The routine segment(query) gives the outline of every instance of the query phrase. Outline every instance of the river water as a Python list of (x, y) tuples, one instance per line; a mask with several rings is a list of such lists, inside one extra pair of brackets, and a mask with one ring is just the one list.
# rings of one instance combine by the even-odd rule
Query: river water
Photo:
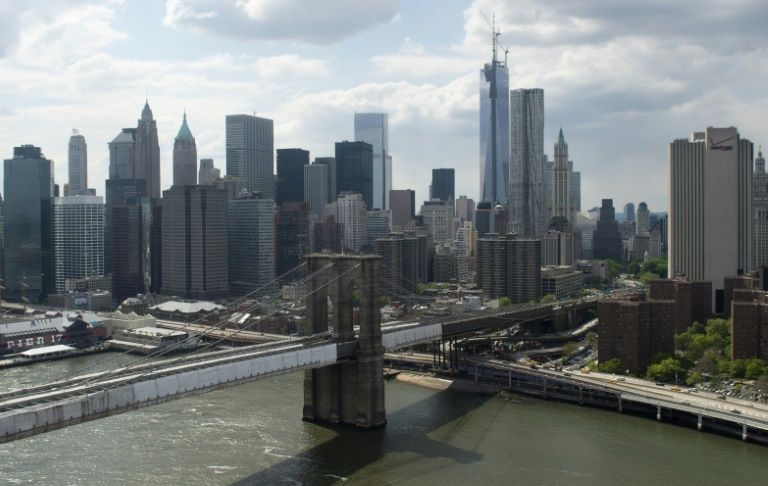
[[(692, 485), (768, 485), (768, 448), (633, 416), (531, 399), (511, 400), (424, 388), (395, 381), (386, 383), (388, 425), (381, 431), (359, 431), (346, 428), (329, 428), (301, 421), (302, 374), (292, 374), (196, 396), (0, 445), (0, 484), (89, 485), (93, 484), (188, 485), (334, 484), (471, 485)], [(105, 360), (105, 354), (0, 371), (0, 389), (45, 382), (82, 366)], [(120, 355), (120, 361), (134, 359)]]

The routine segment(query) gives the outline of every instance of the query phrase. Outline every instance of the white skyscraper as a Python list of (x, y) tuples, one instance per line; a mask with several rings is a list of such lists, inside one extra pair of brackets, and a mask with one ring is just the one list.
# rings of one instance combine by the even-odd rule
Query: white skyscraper
[(721, 128), (708, 127), (706, 132), (695, 132), (689, 140), (679, 138), (669, 145), (670, 202), (669, 223), (669, 277), (682, 274), (694, 280), (711, 280), (713, 289), (713, 304), (715, 313), (724, 311), (724, 277), (737, 275), (752, 270), (752, 168), (753, 146), (749, 140), (741, 139), (735, 127)]
[(67, 196), (53, 199), (54, 274), (55, 288), (58, 293), (64, 292), (66, 288), (65, 283), (67, 279), (78, 279), (104, 275), (104, 222), (105, 208), (102, 197), (96, 196)]
[(304, 165), (304, 199), (309, 205), (310, 214), (317, 216), (317, 218), (322, 218), (325, 207), (329, 202), (329, 167), (321, 163), (316, 163), (309, 165)]
[(354, 132), (355, 141), (361, 141), (371, 144), (373, 148), (373, 194), (372, 192), (373, 209), (389, 209), (389, 192), (392, 188), (392, 159), (389, 152), (388, 139), (388, 115), (384, 113), (355, 113), (354, 120)]
[(509, 213), (510, 230), (523, 237), (540, 238), (547, 228), (546, 213), (546, 203), (543, 191), (542, 171), (544, 119), (544, 90), (537, 89), (518, 89), (510, 91), (510, 131), (509, 194)]
[(87, 177), (87, 145), (85, 139), (77, 130), (73, 130), (72, 136), (70, 138), (68, 148), (68, 170), (69, 174), (68, 181), (69, 187), (67, 195), (75, 195), (84, 194), (88, 186)]
[(433, 241), (434, 245), (453, 241), (455, 233), (454, 230), (454, 208), (448, 201), (432, 200), (424, 203), (421, 209), (421, 215), (425, 226), (429, 228)]
[(510, 160), (510, 141), (509, 137), (510, 111), (509, 88), (509, 72), (505, 62), (497, 60), (497, 44), (496, 40), (498, 33), (493, 31), (493, 52), (491, 62), (484, 65), (480, 72), (480, 151), (480, 202), (500, 203), (505, 204), (508, 200)]
[(335, 210), (336, 222), (343, 224), (344, 232), (342, 244), (344, 251), (358, 253), (366, 242), (366, 217), (367, 209), (362, 195), (357, 193), (340, 193), (337, 200), (333, 205)]

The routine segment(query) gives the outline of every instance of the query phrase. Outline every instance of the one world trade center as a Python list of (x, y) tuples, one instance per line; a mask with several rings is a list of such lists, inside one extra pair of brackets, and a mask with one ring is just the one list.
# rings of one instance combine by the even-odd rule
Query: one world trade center
[(494, 28), (493, 37), (493, 55), (491, 63), (486, 63), (480, 73), (480, 202), (485, 202), (506, 204), (508, 199), (510, 143), (510, 123), (509, 72), (505, 61), (497, 61), (497, 34)]

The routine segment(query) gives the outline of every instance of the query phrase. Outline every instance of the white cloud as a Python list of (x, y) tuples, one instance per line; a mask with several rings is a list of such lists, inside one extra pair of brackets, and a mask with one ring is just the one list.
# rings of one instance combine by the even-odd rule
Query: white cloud
[(344, 0), (166, 0), (166, 11), (164, 22), (172, 27), (186, 27), (223, 36), (247, 39), (292, 40), (310, 44), (331, 44), (376, 25), (396, 20), (400, 0), (358, 0), (351, 2)]

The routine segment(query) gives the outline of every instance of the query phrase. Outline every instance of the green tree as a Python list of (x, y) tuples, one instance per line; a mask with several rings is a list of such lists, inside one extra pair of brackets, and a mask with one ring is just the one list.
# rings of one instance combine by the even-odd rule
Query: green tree
[(746, 379), (754, 380), (758, 378), (766, 373), (766, 364), (764, 360), (758, 359), (751, 359), (747, 361), (745, 371), (745, 375), (744, 375)]
[(557, 300), (556, 296), (552, 294), (547, 294), (542, 297), (541, 302), (541, 303), (548, 304), (556, 302)]
[(702, 375), (699, 373), (694, 371), (689, 373), (686, 379), (686, 385), (691, 386), (692, 386), (702, 381)]
[(734, 360), (730, 362), (730, 373), (732, 377), (739, 378), (744, 378), (746, 372), (746, 368), (747, 364), (745, 360)]
[(658, 363), (650, 365), (646, 373), (646, 377), (651, 380), (670, 382), (678, 380), (686, 380), (687, 372), (678, 359), (670, 357), (665, 359)]
[(506, 297), (501, 297), (499, 300), (499, 306), (502, 307), (510, 306), (512, 303), (510, 298), (505, 296)]
[(641, 268), (640, 262), (638, 260), (634, 260), (627, 265), (627, 272), (632, 274), (637, 276), (640, 272)]
[(655, 274), (661, 276), (666, 276), (668, 273), (668, 264), (666, 259), (662, 258), (652, 258), (642, 263), (641, 267), (641, 271), (650, 273)]
[(606, 373), (623, 374), (625, 371), (619, 358), (613, 358), (604, 362), (600, 362), (598, 365), (598, 370)]
[(644, 271), (640, 273), (639, 278), (640, 282), (644, 284), (649, 284), (651, 280), (658, 279), (661, 277), (658, 274), (650, 272)]

